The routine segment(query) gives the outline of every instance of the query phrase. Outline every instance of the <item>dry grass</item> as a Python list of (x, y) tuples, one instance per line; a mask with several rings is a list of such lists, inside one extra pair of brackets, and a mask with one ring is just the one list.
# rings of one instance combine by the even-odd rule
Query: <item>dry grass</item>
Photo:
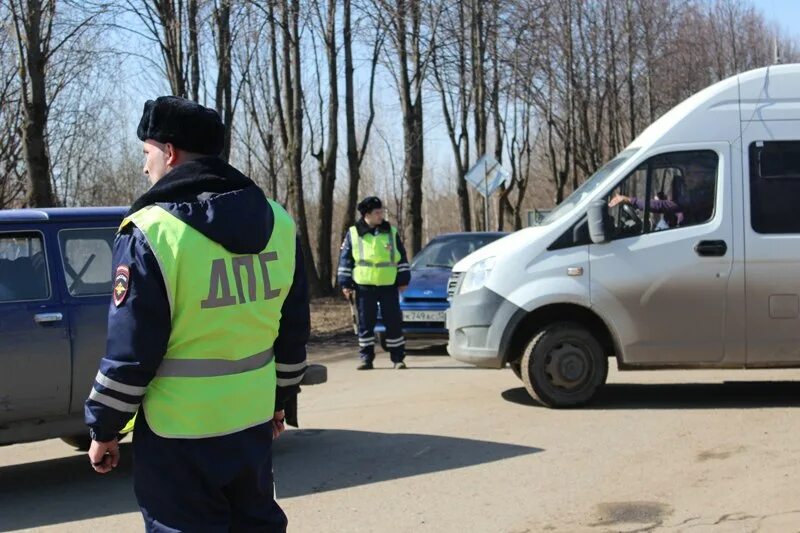
[(320, 340), (338, 337), (353, 336), (351, 312), (348, 303), (341, 297), (335, 297), (321, 298), (312, 300), (310, 304), (311, 312), (311, 334), (313, 340)]

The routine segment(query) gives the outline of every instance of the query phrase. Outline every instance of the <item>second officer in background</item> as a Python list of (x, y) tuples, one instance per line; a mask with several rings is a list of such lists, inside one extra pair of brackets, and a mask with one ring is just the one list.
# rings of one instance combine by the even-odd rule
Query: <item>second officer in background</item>
[(347, 299), (355, 294), (358, 311), (358, 333), (361, 362), (359, 370), (372, 370), (375, 356), (375, 328), (379, 303), (386, 332), (385, 342), (395, 369), (405, 369), (405, 341), (402, 328), (403, 322), (399, 301), (399, 293), (404, 291), (410, 282), (411, 271), (404, 248), (396, 228), (385, 221), (382, 203), (378, 197), (370, 196), (359, 202), (358, 208), (361, 218), (349, 230), (342, 245), (338, 273), (338, 281)]

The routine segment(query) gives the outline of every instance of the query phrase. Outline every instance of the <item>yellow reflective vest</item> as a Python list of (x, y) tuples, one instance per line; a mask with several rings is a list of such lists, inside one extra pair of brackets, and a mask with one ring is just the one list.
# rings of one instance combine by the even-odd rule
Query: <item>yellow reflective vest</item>
[(397, 276), (398, 266), (401, 257), (396, 245), (397, 239), (397, 230), (393, 225), (389, 233), (381, 232), (376, 235), (370, 233), (360, 236), (356, 227), (352, 225), (350, 233), (352, 252), (355, 263), (353, 271), (353, 280), (358, 285), (381, 286), (390, 286), (395, 284)]
[(278, 335), (282, 307), (292, 283), (295, 269), (295, 228), (293, 220), (279, 204), (270, 201), (275, 220), (273, 232), (266, 247), (261, 253), (248, 255), (234, 254), (158, 206), (150, 206), (135, 213), (123, 221), (122, 227), (131, 222), (141, 230), (156, 257), (163, 276), (171, 311), (171, 332), (166, 353), (156, 375), (147, 388), (142, 406), (148, 424), (157, 435), (169, 438), (202, 438), (230, 434), (267, 422), (274, 416), (276, 379), (273, 345)]

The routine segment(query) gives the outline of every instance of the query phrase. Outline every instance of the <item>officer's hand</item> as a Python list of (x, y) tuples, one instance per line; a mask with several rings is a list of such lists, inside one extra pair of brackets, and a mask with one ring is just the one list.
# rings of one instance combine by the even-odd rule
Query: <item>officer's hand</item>
[(398, 289), (401, 294), (405, 292), (407, 290), (408, 286), (406, 285), (402, 286), (399, 286)]
[(88, 455), (93, 468), (97, 472), (103, 474), (110, 472), (112, 469), (117, 467), (119, 460), (119, 447), (117, 439), (106, 442), (92, 441)]
[(349, 288), (343, 288), (342, 291), (343, 296), (347, 299), (349, 300), (353, 292), (353, 290)]
[(277, 439), (285, 429), (285, 414), (284, 410), (280, 410), (275, 412), (273, 417), (272, 424), (273, 439)]

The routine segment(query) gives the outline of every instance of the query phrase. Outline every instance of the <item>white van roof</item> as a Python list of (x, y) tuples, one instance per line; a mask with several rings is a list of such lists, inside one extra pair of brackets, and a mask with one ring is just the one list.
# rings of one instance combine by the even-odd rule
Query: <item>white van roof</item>
[(732, 142), (741, 135), (742, 122), (773, 120), (800, 120), (800, 64), (788, 64), (771, 66), (750, 71), (723, 80), (693, 95), (666, 113), (647, 128), (631, 143), (629, 147), (647, 147), (656, 143), (665, 144), (728, 140)]

